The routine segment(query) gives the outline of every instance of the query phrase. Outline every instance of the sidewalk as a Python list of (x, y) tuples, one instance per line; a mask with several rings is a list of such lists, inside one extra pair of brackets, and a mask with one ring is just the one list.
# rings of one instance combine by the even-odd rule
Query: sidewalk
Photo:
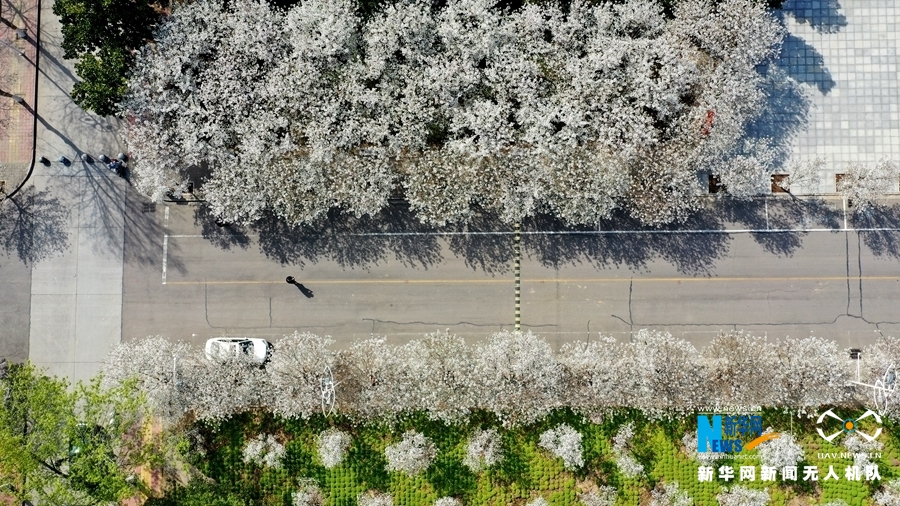
[[(0, 70), (0, 130), (0, 179), (3, 183), (5, 193), (11, 193), (23, 183), (31, 167), (34, 144), (34, 129), (35, 83), (37, 47), (38, 0), (0, 0)], [(27, 39), (17, 39), (16, 29), (24, 29), (27, 34)], [(21, 97), (25, 103), (17, 104), (9, 95)]]
[(835, 176), (845, 171), (849, 162), (876, 162), (884, 157), (900, 164), (900, 83), (897, 78), (900, 67), (900, 4), (895, 0), (843, 0), (836, 2), (813, 0), (786, 0), (780, 13), (788, 32), (780, 54), (769, 72), (786, 73), (790, 80), (778, 82), (767, 90), (769, 108), (758, 124), (750, 130), (769, 138), (779, 159), (810, 160), (821, 156), (825, 161), (819, 192), (835, 192)]
[[(99, 117), (84, 111), (72, 102), (69, 93), (75, 81), (74, 62), (64, 60), (60, 44), (62, 40), (59, 18), (52, 13), (53, 0), (46, 0), (41, 7), (41, 53), (38, 89), (38, 123), (36, 145), (36, 157), (44, 156), (51, 161), (47, 166), (37, 163), (28, 184), (37, 192), (46, 191), (56, 199), (56, 206), (65, 210), (64, 218), (59, 221), (57, 234), (67, 242), (61, 252), (34, 262), (32, 269), (29, 357), (38, 366), (46, 367), (49, 373), (68, 377), (75, 381), (89, 378), (97, 372), (110, 347), (121, 340), (123, 250), (125, 221), (124, 198), (129, 184), (100, 164), (83, 162), (79, 156), (85, 152), (96, 160), (100, 154), (114, 155), (125, 150), (117, 138), (118, 120)], [(67, 165), (57, 162), (63, 155), (72, 162)]]

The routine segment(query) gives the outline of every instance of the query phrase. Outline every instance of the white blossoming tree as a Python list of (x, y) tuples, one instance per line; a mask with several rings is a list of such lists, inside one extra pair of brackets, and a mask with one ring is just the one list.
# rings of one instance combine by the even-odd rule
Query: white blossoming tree
[(275, 343), (275, 352), (266, 369), (273, 387), (280, 393), (274, 397), (275, 411), (285, 416), (307, 418), (313, 414), (322, 412), (322, 384), (327, 372), (335, 365), (335, 354), (329, 347), (334, 341), (329, 338), (323, 338), (307, 333), (296, 333), (286, 336)]
[[(803, 460), (804, 456), (803, 449), (796, 441), (793, 435), (789, 433), (780, 433), (778, 437), (766, 441), (760, 444), (758, 448), (758, 454), (763, 465), (780, 469), (786, 466), (793, 466)], [(774, 432), (770, 426), (762, 434), (768, 434)]]
[(639, 407), (650, 413), (664, 413), (688, 411), (703, 400), (705, 368), (698, 351), (691, 343), (674, 337), (669, 333), (642, 329), (634, 335), (628, 358), (624, 359), (632, 369), (630, 373), (640, 383), (632, 405)]
[(868, 458), (870, 453), (881, 451), (884, 446), (882, 442), (877, 440), (867, 441), (853, 433), (848, 437), (844, 438), (842, 444), (848, 451), (853, 453), (853, 457), (854, 465), (860, 469), (864, 469), (873, 463)]
[(559, 404), (562, 373), (548, 342), (530, 332), (526, 333), (503, 331), (491, 335), (487, 340), (476, 345), (471, 373), (478, 382), (477, 387), (479, 407), (496, 413), (506, 424), (525, 423), (539, 419)]
[(498, 432), (494, 429), (478, 430), (469, 440), (466, 449), (466, 455), (463, 460), (463, 464), (476, 473), (492, 466), (503, 460), (503, 453), (502, 440)]
[(682, 443), (688, 456), (703, 465), (712, 465), (716, 460), (718, 453), (713, 451), (709, 444), (707, 442), (707, 447), (704, 452), (699, 451), (698, 435), (696, 430), (686, 432), (682, 438)]
[(845, 386), (850, 378), (845, 356), (838, 348), (836, 342), (815, 337), (791, 338), (780, 341), (774, 346), (776, 357), (769, 368), (772, 379), (765, 405), (794, 408), (802, 413), (811, 411), (817, 407), (828, 404), (840, 404), (849, 397)]
[(651, 493), (650, 506), (691, 506), (693, 501), (686, 491), (681, 490), (677, 482), (659, 484)]
[(451, 497), (441, 497), (434, 502), (434, 506), (462, 506), (462, 502), (458, 499)]
[(387, 471), (401, 472), (413, 477), (429, 467), (437, 454), (437, 450), (433, 443), (424, 434), (413, 431), (408, 431), (403, 434), (400, 442), (390, 445), (385, 450), (385, 455), (387, 462)]
[(874, 164), (855, 162), (849, 164), (841, 179), (837, 183), (836, 188), (838, 192), (849, 200), (854, 211), (863, 212), (879, 204), (879, 202), (887, 193), (895, 190), (900, 172), (896, 163), (887, 159), (883, 159)]
[(585, 506), (614, 506), (616, 503), (617, 493), (616, 489), (610, 486), (602, 485), (595, 490), (591, 490), (583, 493), (578, 493), (578, 500)]
[(771, 395), (771, 378), (758, 372), (768, 369), (777, 360), (776, 347), (765, 338), (735, 331), (719, 333), (703, 351), (703, 357), (706, 361), (707, 388), (710, 401), (724, 405), (762, 406)]
[(317, 451), (323, 466), (330, 469), (340, 465), (346, 456), (351, 442), (351, 437), (348, 433), (332, 428), (321, 432), (317, 438)]
[(222, 420), (236, 413), (259, 407), (272, 407), (276, 394), (265, 372), (241, 356), (223, 363), (206, 361), (201, 350), (184, 343), (172, 343), (159, 336), (121, 344), (114, 347), (104, 365), (105, 381), (109, 384), (120, 383), (130, 377), (136, 378), (141, 388), (164, 421), (176, 422), (189, 413), (199, 419)]
[(882, 486), (882, 488), (873, 494), (873, 499), (877, 506), (900, 506), (900, 479), (896, 479), (885, 482)]
[(403, 374), (403, 364), (401, 358), (409, 358), (398, 353), (396, 348), (387, 345), (384, 338), (373, 338), (355, 342), (346, 350), (342, 350), (334, 372), (336, 381), (340, 382), (341, 395), (337, 396), (336, 405), (340, 411), (367, 418), (389, 417), (409, 406), (406, 396), (414, 386), (400, 381)]
[(247, 442), (243, 452), (243, 461), (246, 463), (252, 463), (264, 467), (280, 468), (283, 465), (281, 461), (285, 454), (285, 449), (284, 445), (278, 442), (272, 434), (261, 434)]
[(380, 493), (376, 491), (371, 491), (358, 495), (357, 502), (358, 506), (394, 506), (394, 501), (392, 495), (385, 493)]
[(567, 406), (590, 415), (605, 408), (620, 407), (634, 401), (640, 388), (640, 378), (630, 373), (629, 350), (627, 346), (616, 342), (613, 338), (602, 336), (598, 339), (589, 342), (579, 341), (563, 344), (557, 358), (563, 370), (563, 386), (562, 391)]
[(292, 224), (309, 223), (335, 207), (359, 215), (377, 213), (393, 191), (402, 191), (419, 217), (429, 223), (467, 220), (475, 203), (511, 223), (547, 210), (573, 223), (593, 223), (621, 207), (645, 223), (658, 224), (685, 218), (702, 194), (698, 170), (717, 175), (732, 195), (744, 196), (765, 190), (771, 172), (765, 149), (743, 141), (744, 127), (760, 110), (762, 76), (754, 69), (777, 52), (783, 33), (774, 17), (753, 0), (680, 0), (671, 20), (664, 15), (662, 2), (631, 0), (616, 4), (575, 1), (564, 11), (558, 3), (529, 3), (508, 11), (487, 0), (451, 0), (437, 7), (418, 1), (390, 3), (364, 21), (349, 0), (300, 2), (280, 14), (261, 1), (231, 3), (215, 0), (179, 3), (138, 58), (123, 107), (130, 122), (125, 138), (134, 156), (135, 181), (141, 190), (158, 197), (171, 188), (181, 188), (190, 168), (205, 167), (204, 193), (215, 215), (228, 221), (252, 221), (270, 212)]
[(572, 427), (566, 424), (561, 424), (552, 429), (547, 430), (540, 435), (539, 446), (547, 450), (555, 456), (562, 459), (565, 467), (570, 470), (574, 470), (584, 465), (582, 442), (583, 437), (582, 434)]
[(471, 367), (473, 360), (473, 351), (462, 338), (444, 331), (426, 335), (423, 339), (413, 340), (403, 347), (402, 356), (407, 357), (406, 365), (401, 368), (407, 382), (416, 386), (410, 394), (413, 398), (409, 409), (418, 409), (425, 410), (431, 418), (453, 423), (464, 419), (476, 403)]
[(612, 441), (612, 450), (616, 458), (616, 464), (622, 474), (628, 477), (634, 477), (640, 475), (644, 470), (643, 465), (637, 461), (631, 452), (631, 441), (634, 436), (634, 427), (632, 422), (628, 422), (620, 427), (617, 432)]
[(765, 506), (769, 504), (770, 497), (767, 490), (753, 490), (739, 485), (735, 485), (727, 490), (718, 494), (716, 498), (720, 506)]
[(306, 479), (301, 479), (299, 482), (299, 490), (291, 494), (293, 506), (324, 506), (325, 502), (325, 498), (323, 493), (314, 480)]

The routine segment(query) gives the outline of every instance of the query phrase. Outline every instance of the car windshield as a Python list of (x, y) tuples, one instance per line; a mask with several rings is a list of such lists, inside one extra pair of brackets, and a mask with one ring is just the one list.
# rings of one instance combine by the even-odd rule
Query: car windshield
[(243, 353), (249, 355), (251, 352), (252, 345), (251, 341), (247, 340), (240, 342), (239, 344)]

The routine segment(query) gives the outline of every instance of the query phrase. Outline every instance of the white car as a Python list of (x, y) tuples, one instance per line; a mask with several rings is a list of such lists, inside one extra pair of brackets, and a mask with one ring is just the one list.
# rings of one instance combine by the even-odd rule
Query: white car
[(258, 338), (240, 338), (220, 337), (210, 339), (206, 342), (205, 349), (205, 355), (208, 360), (213, 361), (225, 361), (245, 356), (253, 363), (260, 364), (264, 364), (268, 362), (274, 349), (273, 345), (264, 339)]

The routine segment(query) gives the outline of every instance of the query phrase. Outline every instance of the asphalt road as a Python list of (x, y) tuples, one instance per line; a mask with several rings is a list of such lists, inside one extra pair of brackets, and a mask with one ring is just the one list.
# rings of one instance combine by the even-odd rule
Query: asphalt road
[[(702, 345), (721, 330), (736, 328), (773, 337), (818, 335), (848, 345), (866, 344), (880, 335), (900, 335), (900, 234), (893, 209), (860, 221), (849, 214), (847, 226), (871, 230), (846, 232), (840, 201), (810, 203), (779, 199), (749, 203), (717, 203), (678, 229), (645, 231), (623, 220), (600, 224), (602, 230), (566, 230), (553, 223), (525, 223), (523, 240), (521, 325), (557, 344), (572, 339), (594, 339), (601, 333), (625, 339), (641, 328), (664, 329)], [(198, 204), (165, 204), (148, 213), (135, 198), (126, 207), (134, 226), (126, 230), (123, 311), (123, 341), (156, 334), (199, 343), (212, 336), (256, 336), (274, 339), (296, 330), (331, 335), (340, 345), (376, 334), (398, 343), (438, 329), (447, 329), (475, 340), (514, 324), (513, 237), (508, 228), (484, 218), (466, 229), (433, 231), (408, 219), (400, 207), (377, 221), (333, 219), (308, 230), (290, 230), (274, 224), (247, 229), (215, 226)], [(286, 276), (295, 276), (298, 286), (285, 283)]]

